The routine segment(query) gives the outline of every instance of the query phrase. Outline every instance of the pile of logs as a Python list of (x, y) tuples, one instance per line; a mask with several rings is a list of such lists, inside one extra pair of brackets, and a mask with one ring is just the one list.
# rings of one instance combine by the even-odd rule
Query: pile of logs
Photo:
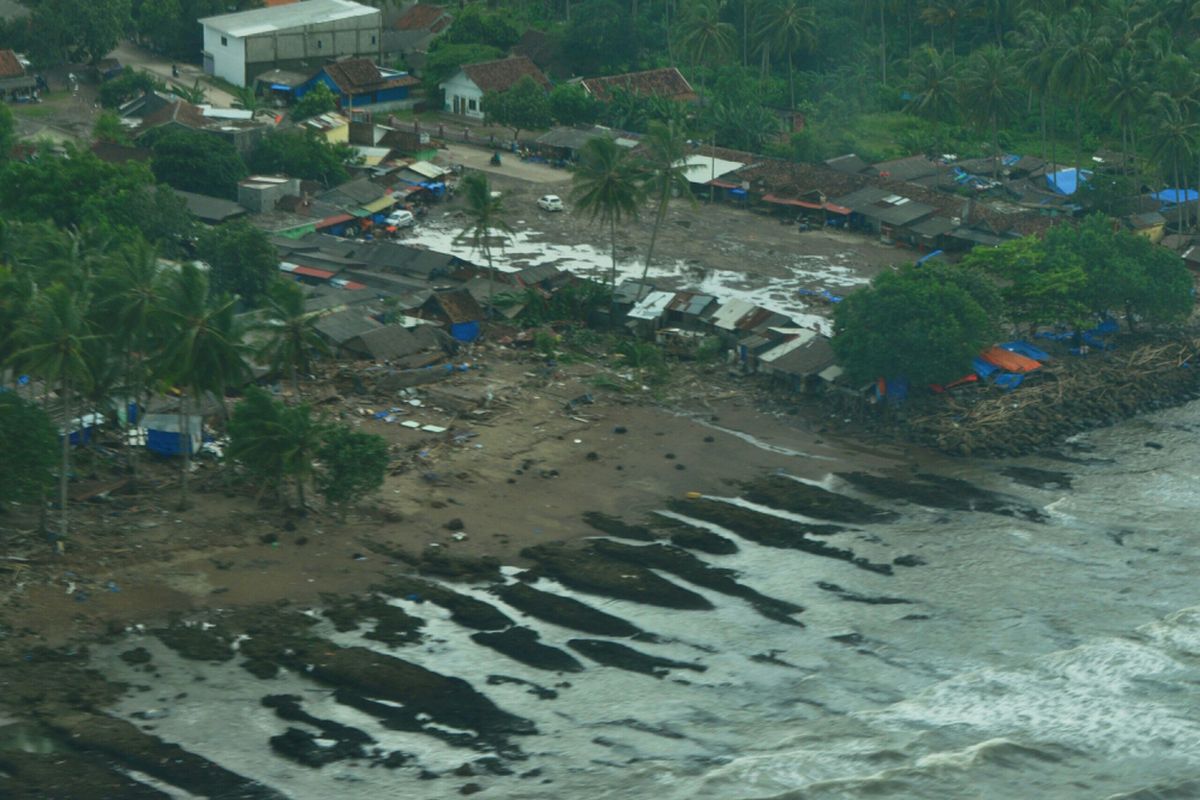
[(903, 423), (912, 440), (957, 455), (1014, 456), (1043, 450), (1076, 433), (1116, 422), (1141, 412), (1169, 407), (1200, 397), (1200, 339), (1144, 345), (1128, 351), (1117, 351), (1085, 358), (1051, 362), (1014, 391), (1003, 391), (991, 387), (955, 396), (942, 395), (934, 404), (912, 412)]

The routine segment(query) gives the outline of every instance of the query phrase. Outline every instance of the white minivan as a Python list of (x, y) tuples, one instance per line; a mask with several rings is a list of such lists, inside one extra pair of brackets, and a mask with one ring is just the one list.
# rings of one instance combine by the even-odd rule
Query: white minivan
[(416, 220), (412, 212), (404, 209), (398, 209), (391, 212), (385, 221), (385, 225), (401, 228), (408, 227), (414, 225)]

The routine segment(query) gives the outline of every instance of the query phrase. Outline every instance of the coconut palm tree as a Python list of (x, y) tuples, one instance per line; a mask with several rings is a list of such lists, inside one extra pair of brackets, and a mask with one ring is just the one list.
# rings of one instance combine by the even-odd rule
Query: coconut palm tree
[(957, 70), (944, 58), (943, 54), (931, 47), (925, 46), (915, 54), (910, 68), (911, 98), (907, 106), (908, 111), (930, 119), (933, 123), (935, 140), (941, 122), (951, 116), (956, 108), (959, 100)]
[(958, 25), (966, 18), (974, 15), (978, 12), (977, 0), (932, 0), (921, 10), (920, 17), (930, 28), (930, 46), (934, 45), (934, 32), (939, 28), (946, 28), (948, 32), (948, 51), (952, 59), (956, 53)]
[(287, 372), (295, 397), (299, 398), (298, 372), (303, 371), (307, 373), (313, 354), (328, 355), (329, 347), (315, 326), (322, 313), (306, 311), (303, 290), (294, 282), (280, 281), (273, 284), (268, 290), (265, 311), (265, 319), (255, 327), (269, 335), (261, 354), (276, 373)]
[(1004, 50), (994, 45), (987, 45), (975, 50), (965, 61), (959, 88), (962, 94), (963, 107), (979, 127), (990, 131), (993, 154), (993, 177), (998, 178), (1000, 161), (999, 130), (1000, 124), (1010, 116), (1020, 99), (1017, 70)]
[(1123, 50), (1118, 52), (1108, 67), (1107, 79), (1105, 84), (1104, 109), (1120, 122), (1121, 133), (1122, 171), (1127, 174), (1129, 170), (1130, 152), (1136, 152), (1136, 127), (1133, 123), (1143, 112), (1150, 95), (1149, 84), (1144, 71), (1131, 51)]
[(71, 290), (67, 284), (55, 283), (35, 296), (15, 335), (22, 346), (13, 356), (14, 362), (56, 386), (61, 403), (61, 460), (59, 481), (60, 524), (59, 535), (64, 541), (69, 532), (68, 486), (70, 470), (70, 435), (76, 394), (87, 389), (92, 376), (87, 354), (88, 342), (95, 337), (87, 322), (88, 295)]
[(1082, 109), (1091, 97), (1104, 72), (1103, 64), (1108, 52), (1108, 41), (1103, 30), (1091, 13), (1084, 8), (1076, 7), (1064, 18), (1055, 63), (1050, 77), (1057, 90), (1071, 99), (1074, 105), (1075, 129), (1075, 166), (1080, 167), (1082, 155)]
[(645, 286), (658, 235), (665, 218), (671, 198), (676, 195), (694, 202), (687, 176), (687, 167), (685, 161), (687, 146), (683, 130), (672, 121), (665, 124), (653, 123), (642, 141), (644, 178), (642, 190), (656, 200), (656, 213), (644, 264), (638, 301)]
[(794, 109), (796, 105), (794, 75), (794, 53), (801, 48), (811, 48), (815, 42), (815, 32), (816, 18), (812, 7), (799, 0), (767, 0), (758, 16), (759, 36), (761, 40), (769, 41), (774, 48), (783, 52), (787, 60), (790, 107)]
[(643, 195), (641, 170), (625, 149), (606, 136), (589, 140), (582, 149), (573, 179), (572, 195), (579, 209), (590, 214), (591, 219), (609, 227), (612, 263), (609, 282), (614, 305), (610, 310), (610, 326), (615, 319), (615, 293), (617, 269), (616, 225), (627, 219), (636, 219)]
[[(1158, 163), (1165, 179), (1169, 176), (1176, 191), (1183, 191), (1181, 165), (1186, 164), (1197, 151), (1197, 142), (1200, 129), (1189, 117), (1180, 104), (1168, 97), (1160, 97), (1155, 104), (1156, 116), (1150, 135), (1153, 157)], [(1180, 233), (1184, 228), (1184, 198), (1177, 196), (1177, 222)]]
[(730, 24), (720, 18), (720, 6), (718, 0), (693, 0), (680, 20), (679, 44), (688, 55), (691, 62), (693, 75), (699, 75), (701, 95), (704, 90), (704, 73), (697, 73), (698, 64), (717, 65), (727, 62), (734, 51), (735, 28)]
[(163, 327), (168, 333), (164, 336), (159, 361), (160, 374), (180, 391), (179, 427), (182, 456), (180, 510), (188, 507), (188, 477), (191, 455), (188, 416), (192, 403), (206, 392), (211, 392), (223, 402), (226, 389), (250, 375), (244, 355), (243, 331), (234, 314), (238, 298), (229, 296), (210, 297), (207, 277), (191, 264), (185, 264), (168, 282), (163, 309)]
[(492, 312), (495, 272), (492, 253), (493, 231), (499, 231), (506, 236), (501, 237), (501, 246), (512, 230), (503, 217), (505, 211), (502, 195), (492, 191), (486, 173), (472, 172), (463, 179), (458, 190), (464, 198), (468, 224), (454, 241), (467, 241), (474, 250), (482, 252), (488, 265), (488, 314)]
[(1055, 87), (1052, 78), (1061, 28), (1057, 18), (1030, 10), (1019, 17), (1019, 28), (1010, 36), (1015, 48), (1015, 57), (1023, 82), (1038, 103), (1041, 146), (1040, 155), (1044, 160), (1047, 156), (1048, 107)]
[[(140, 410), (146, 408), (155, 378), (152, 368), (153, 362), (150, 356), (160, 332), (155, 327), (161, 319), (166, 286), (156, 250), (141, 238), (122, 251), (101, 274), (97, 282), (96, 321), (106, 320), (111, 323), (116, 345), (121, 348), (124, 372), (125, 396), (133, 399)], [(137, 454), (141, 448), (133, 447), (131, 465), (135, 482), (137, 478)]]

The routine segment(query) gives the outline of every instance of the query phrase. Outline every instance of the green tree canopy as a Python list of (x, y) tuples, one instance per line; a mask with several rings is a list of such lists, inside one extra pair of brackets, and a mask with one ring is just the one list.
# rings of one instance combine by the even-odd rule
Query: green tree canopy
[(236, 220), (205, 230), (197, 244), (197, 255), (210, 266), (209, 281), (211, 291), (216, 294), (229, 294), (238, 296), (247, 306), (256, 307), (262, 302), (269, 287), (277, 280), (279, 256), (265, 232), (244, 220)]
[(927, 270), (922, 267), (908, 266), (898, 271), (883, 272), (866, 288), (852, 294), (837, 306), (835, 313), (833, 347), (840, 361), (854, 379), (864, 381), (880, 377), (894, 378), (905, 377), (917, 386), (953, 381), (969, 372), (972, 360), (984, 347), (993, 342), (996, 328), (994, 320), (970, 291), (977, 279), (945, 269)]
[(337, 109), (337, 99), (327, 85), (322, 82), (317, 84), (295, 103), (290, 115), (293, 121), (301, 121)]
[(506, 91), (497, 93), (488, 93), (483, 99), (483, 110), (490, 119), (513, 130), (513, 139), (518, 141), (520, 130), (540, 129), (549, 127), (552, 122), (549, 99), (545, 89), (530, 76), (524, 75)]
[(387, 441), (377, 435), (358, 432), (343, 426), (337, 426), (328, 430), (318, 454), (322, 467), (316, 478), (318, 488), (327, 503), (337, 509), (343, 518), (348, 505), (361, 499), (382, 485), (389, 461)]
[(130, 143), (129, 130), (121, 122), (120, 117), (114, 112), (106, 110), (99, 115), (93, 125), (93, 137), (99, 141), (126, 145)]
[(16, 131), (15, 120), (11, 111), (6, 104), (0, 104), (0, 163), (6, 161), (16, 141)]
[(487, 45), (505, 52), (520, 40), (521, 33), (511, 20), (511, 15), (498, 11), (489, 10), (480, 4), (471, 4), (458, 11), (451, 25), (444, 36), (447, 43), (460, 45), (467, 44)]
[(282, 174), (303, 179), (320, 181), (328, 185), (335, 185), (344, 181), (348, 175), (344, 164), (356, 154), (348, 146), (331, 144), (314, 131), (305, 129), (298, 131), (272, 131), (262, 139), (251, 154), (249, 162), (251, 170), (256, 174)]
[(594, 123), (600, 111), (599, 105), (591, 95), (579, 84), (559, 84), (553, 88), (549, 96), (550, 114), (561, 125), (569, 126)]
[(636, 63), (638, 34), (625, 5), (608, 0), (586, 0), (574, 10), (564, 35), (563, 52), (575, 73), (585, 75), (602, 75), (618, 73)]
[(75, 0), (38, 0), (33, 9), (32, 25), (38, 35), (30, 41), (36, 46), (35, 55), (39, 60), (51, 64), (66, 61), (91, 63), (103, 57), (115, 47), (123, 34), (131, 26), (131, 0), (90, 0), (81, 4)]
[(0, 450), (10, 455), (0, 460), (0, 514), (9, 502), (37, 502), (53, 483), (58, 455), (58, 432), (48, 415), (39, 407), (20, 398), (12, 392), (0, 393)]
[(152, 167), (155, 177), (177, 189), (230, 199), (236, 199), (238, 182), (249, 174), (245, 164), (233, 145), (211, 133), (178, 130), (167, 133), (156, 139), (151, 148), (153, 154)]
[(975, 248), (961, 261), (964, 267), (977, 269), (990, 275), (1001, 284), (1005, 315), (1010, 321), (1033, 326), (1058, 323), (1077, 324), (1087, 319), (1090, 311), (1085, 302), (1085, 287), (1087, 279), (1081, 258), (1076, 254), (1060, 249), (1050, 255), (1037, 237), (1023, 237), (992, 248)]
[(126, 66), (118, 77), (108, 80), (100, 87), (99, 94), (100, 101), (102, 106), (110, 109), (115, 108), (127, 101), (149, 92), (166, 88), (164, 83), (152, 74), (143, 70), (136, 71), (130, 67)]
[(327, 425), (312, 415), (311, 407), (306, 404), (287, 406), (256, 387), (249, 387), (244, 398), (235, 408), (229, 424), (230, 440), (230, 456), (245, 469), (252, 481), (264, 488), (274, 489), (282, 497), (282, 484), (289, 478), (295, 487), (300, 510), (306, 506), (305, 487), (313, 478), (316, 459)]

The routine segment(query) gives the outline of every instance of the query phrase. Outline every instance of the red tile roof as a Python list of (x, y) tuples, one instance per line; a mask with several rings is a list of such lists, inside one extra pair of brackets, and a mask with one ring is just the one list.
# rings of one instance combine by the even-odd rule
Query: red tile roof
[(143, 130), (155, 127), (170, 122), (176, 122), (192, 128), (204, 128), (212, 121), (205, 117), (202, 110), (199, 106), (183, 101), (176, 101), (162, 107), (143, 118), (141, 126)]
[(409, 75), (390, 78), (384, 78), (376, 64), (367, 58), (351, 58), (330, 64), (323, 68), (325, 72), (345, 94), (355, 94), (364, 93), (402, 86), (411, 86), (418, 85), (420, 81)]
[(583, 86), (599, 101), (607, 101), (613, 89), (619, 87), (634, 94), (644, 96), (654, 96), (679, 101), (688, 101), (696, 99), (696, 94), (677, 68), (668, 67), (657, 69), (611, 76), (583, 79)]
[(10, 49), (0, 50), (0, 79), (22, 77), (25, 73), (25, 69), (17, 58), (15, 53)]
[(520, 56), (462, 66), (467, 76), (483, 92), (500, 92), (508, 90), (521, 78), (528, 75), (547, 90), (551, 88), (550, 82), (532, 61), (528, 57)]
[(399, 17), (393, 25), (395, 29), (404, 31), (427, 30), (434, 33), (438, 32), (448, 25), (452, 19), (445, 9), (439, 6), (426, 4), (416, 4)]

